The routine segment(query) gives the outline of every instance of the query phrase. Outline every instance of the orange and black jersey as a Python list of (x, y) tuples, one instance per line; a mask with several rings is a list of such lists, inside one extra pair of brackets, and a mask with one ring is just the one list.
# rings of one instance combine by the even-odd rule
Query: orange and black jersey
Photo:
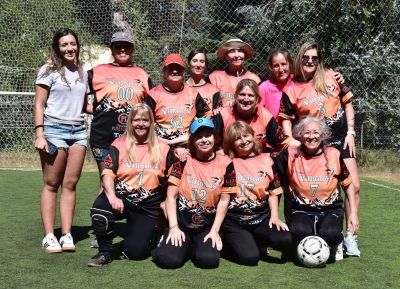
[(161, 154), (163, 158), (162, 163), (156, 165), (152, 164), (149, 157), (148, 144), (140, 145), (136, 145), (135, 150), (135, 161), (128, 160), (126, 156), (126, 136), (125, 135), (115, 140), (110, 147), (109, 152), (105, 160), (105, 167), (101, 175), (109, 175), (114, 179), (116, 195), (123, 200), (125, 205), (129, 205), (151, 217), (157, 218), (159, 211), (160, 203), (166, 192), (168, 172), (168, 168), (172, 166), (174, 159), (173, 151), (164, 141), (159, 140)]
[(259, 142), (262, 149), (266, 149), (266, 144), (267, 142), (270, 146), (279, 150), (288, 147), (293, 138), (285, 135), (281, 126), (276, 121), (271, 113), (266, 109), (264, 107), (258, 106), (256, 114), (251, 119), (245, 119), (240, 115), (235, 106), (223, 108), (220, 113), (212, 117), (216, 130), (221, 132), (221, 136), (224, 136), (227, 128), (230, 124), (236, 121), (241, 120), (249, 124), (255, 132), (254, 138)]
[(285, 119), (296, 119), (305, 116), (313, 116), (324, 120), (331, 129), (334, 139), (338, 139), (347, 136), (347, 122), (344, 108), (344, 104), (349, 103), (353, 95), (348, 86), (344, 84), (339, 85), (334, 76), (334, 71), (330, 69), (325, 71), (325, 81), (329, 91), (329, 95), (325, 95), (315, 90), (312, 81), (300, 81), (298, 78), (288, 82), (283, 91), (279, 116)]
[(222, 194), (236, 194), (236, 179), (234, 167), (230, 158), (216, 154), (214, 158), (208, 161), (201, 161), (192, 156), (188, 156), (185, 162), (176, 160), (173, 166), (168, 182), (173, 185), (179, 187), (179, 197), (177, 207), (177, 216), (179, 225), (184, 228), (190, 230), (200, 230), (211, 227), (215, 217), (217, 205)]
[(121, 67), (110, 64), (101, 64), (88, 71), (88, 76), (90, 93), (94, 94), (93, 107), (93, 118), (91, 125), (90, 142), (92, 146), (108, 149), (114, 139), (118, 138), (124, 133), (128, 116), (132, 106), (136, 104), (144, 101), (144, 98), (152, 87), (152, 82), (148, 75), (143, 69), (136, 66)]
[(236, 89), (237, 85), (241, 80), (246, 79), (250, 79), (254, 80), (257, 84), (261, 82), (261, 79), (255, 74), (249, 71), (244, 69), (241, 73), (237, 75), (232, 75), (229, 71), (229, 67), (224, 70), (216, 70), (210, 74), (207, 80), (208, 81), (219, 89), (221, 94), (221, 101), (219, 105), (223, 107), (230, 106), (234, 105), (234, 96)]
[(149, 94), (145, 99), (145, 103), (150, 106), (154, 114), (156, 125), (157, 136), (164, 139), (171, 140), (185, 134), (188, 134), (190, 125), (195, 118), (203, 117), (210, 109), (199, 93), (188, 85), (184, 84), (181, 90), (177, 92), (170, 92), (165, 89), (164, 84), (160, 84), (149, 92)]
[(206, 103), (206, 104), (212, 109), (206, 113), (205, 116), (206, 117), (210, 118), (212, 115), (212, 110), (218, 108), (221, 104), (221, 95), (219, 89), (213, 85), (209, 83), (205, 83), (205, 84), (197, 86), (190, 86), (194, 89), (200, 94)]
[(292, 209), (307, 211), (322, 211), (330, 209), (334, 209), (342, 206), (343, 202), (342, 198), (338, 189), (338, 183), (345, 187), (349, 186), (352, 180), (349, 172), (338, 150), (332, 147), (327, 147), (322, 153), (312, 156), (302, 153), (298, 154), (298, 148), (290, 148), (281, 152), (276, 160), (277, 167), (283, 175), (287, 176), (291, 190), (290, 195), (292, 205)]
[(271, 215), (268, 202), (269, 195), (278, 195), (282, 193), (282, 190), (275, 166), (270, 156), (266, 154), (260, 154), (260, 155), (243, 159), (244, 158), (233, 158), (233, 162), (236, 174), (236, 195), (231, 195), (230, 203), (228, 209), (227, 216), (236, 220), (243, 225), (249, 225), (258, 224)]

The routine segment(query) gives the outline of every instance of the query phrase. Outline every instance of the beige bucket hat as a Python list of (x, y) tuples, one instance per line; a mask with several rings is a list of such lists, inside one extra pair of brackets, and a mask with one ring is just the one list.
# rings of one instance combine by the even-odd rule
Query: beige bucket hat
[(245, 53), (245, 60), (250, 58), (254, 55), (254, 51), (252, 47), (247, 43), (243, 41), (240, 39), (230, 39), (224, 43), (220, 46), (217, 52), (217, 57), (220, 58), (224, 59), (227, 52), (228, 52), (233, 49), (242, 49)]

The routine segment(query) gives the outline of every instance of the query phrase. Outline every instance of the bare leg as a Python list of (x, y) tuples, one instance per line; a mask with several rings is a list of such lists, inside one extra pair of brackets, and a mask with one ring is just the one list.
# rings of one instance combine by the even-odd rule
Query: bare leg
[(105, 166), (104, 161), (95, 161), (97, 162), (98, 172), (99, 170), (100, 182), (100, 186), (99, 188), (98, 195), (102, 193), (104, 191), (104, 187), (101, 176), (103, 170)]
[[(352, 178), (352, 184), (351, 184), (354, 188), (356, 198), (356, 202), (357, 212), (358, 213), (360, 202), (360, 181), (357, 167), (356, 160), (353, 158), (346, 158), (348, 159), (344, 159), (344, 161), (349, 171)], [(350, 205), (348, 200), (346, 196), (345, 201), (345, 207), (344, 205), (345, 210), (346, 220), (350, 214)]]
[(81, 173), (85, 155), (86, 151), (86, 147), (79, 145), (71, 145), (69, 150), (65, 172), (62, 184), (62, 188), (60, 200), (60, 210), (61, 222), (62, 234), (70, 233), (72, 225), (75, 207), (76, 199), (76, 186), (79, 180)]
[(42, 220), (44, 228), (45, 235), (50, 233), (54, 233), (55, 220), (56, 216), (56, 207), (57, 195), (58, 189), (61, 184), (64, 174), (67, 158), (67, 151), (63, 149), (59, 149), (54, 155), (50, 155), (45, 152), (40, 152), (41, 163), (42, 167), (44, 182), (41, 198), (40, 204)]

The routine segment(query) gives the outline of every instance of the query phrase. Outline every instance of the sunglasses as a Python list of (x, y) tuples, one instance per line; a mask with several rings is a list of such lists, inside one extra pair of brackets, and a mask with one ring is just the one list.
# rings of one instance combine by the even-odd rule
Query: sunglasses
[(310, 60), (311, 57), (311, 61), (314, 63), (318, 63), (319, 62), (319, 58), (320, 57), (316, 56), (303, 55), (302, 57), (302, 61), (305, 62), (309, 62)]
[(129, 43), (126, 43), (122, 44), (117, 44), (113, 45), (113, 48), (117, 50), (121, 50), (122, 49), (127, 50), (131, 48), (132, 46), (133, 45)]

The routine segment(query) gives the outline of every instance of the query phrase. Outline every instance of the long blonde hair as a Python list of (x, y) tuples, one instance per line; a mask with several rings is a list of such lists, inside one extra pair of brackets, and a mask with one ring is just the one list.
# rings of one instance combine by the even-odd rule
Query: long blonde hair
[(150, 121), (150, 125), (149, 130), (147, 137), (148, 151), (149, 151), (150, 159), (152, 165), (159, 165), (162, 161), (162, 157), (160, 149), (159, 141), (156, 135), (155, 130), (155, 122), (153, 113), (148, 105), (142, 103), (138, 103), (132, 107), (128, 117), (127, 126), (126, 130), (124, 134), (126, 137), (126, 156), (129, 161), (135, 161), (136, 138), (134, 134), (134, 130), (132, 125), (132, 121), (138, 113), (142, 113), (147, 114)]
[(300, 78), (306, 80), (303, 69), (303, 65), (302, 58), (304, 56), (305, 52), (311, 49), (316, 49), (319, 60), (317, 68), (312, 79), (313, 85), (318, 92), (329, 96), (330, 94), (329, 90), (325, 82), (325, 69), (323, 65), (323, 58), (321, 49), (317, 42), (305, 42), (299, 49), (295, 59), (294, 68), (295, 78)]

